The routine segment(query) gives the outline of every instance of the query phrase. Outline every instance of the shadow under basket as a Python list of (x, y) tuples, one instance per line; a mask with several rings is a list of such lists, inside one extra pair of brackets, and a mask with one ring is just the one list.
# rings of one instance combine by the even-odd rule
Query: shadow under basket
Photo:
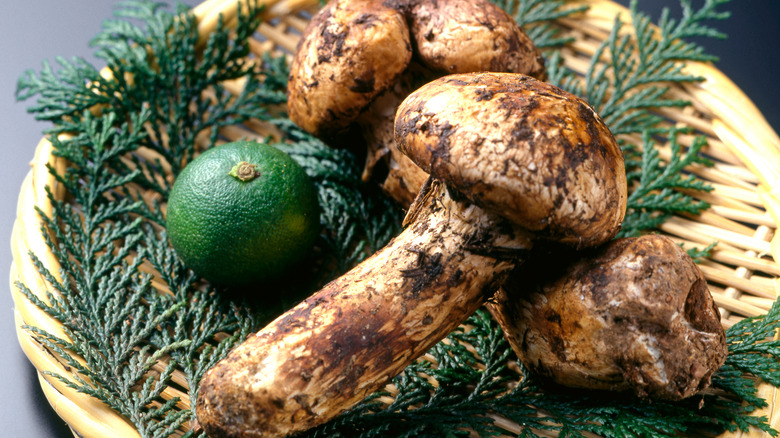
[[(702, 81), (671, 85), (670, 97), (692, 102), (688, 107), (663, 109), (658, 113), (671, 124), (691, 127), (696, 132), (678, 137), (682, 146), (690, 146), (694, 135), (706, 136), (708, 144), (702, 151), (715, 162), (713, 166), (692, 165), (687, 170), (713, 186), (713, 191), (697, 194), (712, 207), (697, 216), (675, 216), (663, 224), (659, 230), (687, 248), (703, 248), (717, 241), (709, 256), (699, 262), (722, 316), (722, 324), (727, 328), (745, 318), (766, 314), (780, 293), (780, 264), (780, 237), (776, 234), (780, 217), (780, 140), (759, 111), (730, 79), (708, 63), (688, 62), (685, 73), (702, 77)], [(40, 212), (51, 214), (53, 208), (47, 193), (47, 186), (57, 200), (67, 200), (66, 195), (49, 171), (49, 165), (61, 173), (66, 167), (65, 161), (52, 155), (52, 144), (44, 138), (37, 147), (29, 172), (22, 185), (12, 237), (13, 263), (10, 273), (18, 341), (37, 371), (42, 389), (52, 406), (78, 437), (132, 437), (140, 435), (131, 422), (96, 399), (71, 388), (47, 372), (68, 376), (74, 372), (58, 354), (40, 343), (25, 326), (33, 326), (67, 339), (59, 322), (33, 304), (16, 286), (20, 282), (42, 300), (47, 301), (47, 293), (57, 294), (28, 254), (34, 254), (50, 272), (59, 273), (59, 263), (50, 250), (41, 230)], [(608, 37), (618, 13), (624, 21), (630, 20), (629, 11), (613, 2), (601, 0), (581, 0), (589, 9), (572, 17), (559, 19), (558, 23), (573, 40), (562, 52), (564, 66), (583, 75), (600, 43)], [(265, 1), (267, 19), (257, 31), (251, 50), (256, 57), (265, 52), (288, 53), (294, 50), (300, 35), (319, 2), (312, 0)], [(227, 23), (235, 19), (235, 2), (223, 0), (209, 0), (193, 9), (203, 35), (213, 30), (221, 13)], [(759, 393), (770, 405), (755, 414), (767, 416), (772, 427), (780, 428), (776, 388), (761, 382)], [(227, 128), (221, 133), (226, 139), (268, 135), (261, 124), (246, 123), (239, 128)], [(177, 382), (177, 388), (163, 393), (163, 398), (180, 397), (177, 409), (190, 409), (190, 403), (185, 382)], [(507, 434), (520, 433), (520, 425), (502, 421)], [(185, 434), (193, 425), (187, 422), (175, 435)], [(641, 139), (627, 139), (639, 145)], [(728, 436), (749, 435), (739, 432)]]

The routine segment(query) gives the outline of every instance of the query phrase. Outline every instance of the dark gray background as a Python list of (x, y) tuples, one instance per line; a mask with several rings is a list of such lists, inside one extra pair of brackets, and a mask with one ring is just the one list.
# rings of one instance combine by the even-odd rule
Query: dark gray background
[[(28, 165), (45, 125), (34, 121), (26, 112), (26, 103), (15, 103), (14, 93), (16, 80), (26, 69), (39, 70), (43, 60), (52, 60), (59, 55), (67, 57), (80, 56), (94, 62), (87, 42), (99, 31), (102, 20), (110, 16), (115, 1), (97, 0), (33, 0), (4, 2), (4, 9), (0, 17), (0, 127), (0, 145), (2, 156), (0, 189), (0, 272), (8, 272), (11, 263), (10, 238), (20, 183), (29, 169)], [(776, 130), (780, 127), (780, 89), (775, 78), (780, 70), (780, 0), (739, 0), (726, 7), (734, 12), (731, 18), (717, 26), (730, 35), (727, 41), (706, 39), (701, 41), (710, 52), (721, 57), (717, 66), (739, 85), (758, 106)], [(49, 407), (39, 388), (35, 372), (17, 344), (13, 321), (13, 307), (9, 286), (2, 286), (0, 292), (0, 368), (4, 372), (0, 386), (0, 437), (67, 437), (72, 436), (64, 424)], [(639, 7), (657, 17), (662, 7), (671, 6), (673, 14), (679, 12), (679, 0), (640, 0)], [(195, 5), (199, 1), (187, 0), (186, 4)]]

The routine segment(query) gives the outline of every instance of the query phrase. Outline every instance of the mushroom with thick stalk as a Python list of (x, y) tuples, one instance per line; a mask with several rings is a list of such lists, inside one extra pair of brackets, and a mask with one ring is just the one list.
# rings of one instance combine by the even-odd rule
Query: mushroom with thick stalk
[[(395, 111), (402, 100), (418, 87), (445, 74), (487, 71), (521, 73), (541, 78), (545, 75), (543, 58), (530, 39), (507, 13), (489, 0), (441, 0), (433, 2), (413, 0), (369, 1), (331, 1), (312, 20), (306, 29), (291, 64), (291, 71), (288, 83), (288, 109), (291, 120), (312, 134), (328, 138), (352, 125), (359, 127), (366, 145), (367, 153), (364, 180), (370, 179), (377, 164), (383, 163), (381, 186), (388, 195), (403, 205), (410, 204), (428, 176), (396, 148), (393, 139), (393, 126)], [(403, 16), (407, 22), (398, 21)]]
[[(449, 77), (432, 82), (411, 94), (399, 108), (396, 131), (400, 147), (433, 175), (407, 214), (404, 230), (387, 246), (286, 313), (233, 350), (201, 379), (197, 404), (198, 421), (211, 437), (285, 436), (324, 423), (377, 390), (466, 319), (490, 296), (522, 261), (538, 235), (580, 245), (597, 245), (615, 236), (626, 208), (626, 182), (621, 150), (596, 114), (580, 99), (526, 76), (481, 74)], [(440, 105), (455, 100), (459, 105)]]
[[(562, 254), (556, 253), (547, 267), (535, 262), (533, 268), (521, 270), (520, 282), (536, 288), (534, 299), (525, 298), (522, 286), (505, 286), (487, 306), (501, 324), (512, 346), (527, 367), (564, 385), (603, 389), (630, 390), (641, 396), (670, 399), (687, 397), (707, 386), (711, 376), (722, 364), (725, 357), (725, 338), (718, 313), (701, 272), (686, 253), (661, 235), (616, 241), (597, 252), (576, 253), (577, 263), (567, 271), (559, 264)], [(436, 115), (437, 107), (460, 106), (464, 117), (487, 118), (480, 108), (470, 109), (465, 99), (446, 98), (437, 104), (427, 103), (426, 111)], [(443, 137), (437, 134), (428, 146), (419, 145), (415, 152), (433, 155), (423, 161), (435, 163), (436, 147)], [(596, 331), (593, 323), (582, 322), (597, 318), (606, 326)], [(460, 158), (476, 157), (480, 154), (459, 153)], [(472, 177), (470, 184), (477, 186), (480, 180)], [(492, 116), (499, 120), (504, 115), (498, 111)], [(524, 105), (531, 109), (538, 104), (529, 102)], [(490, 164), (474, 164), (483, 170)], [(417, 120), (415, 125), (423, 127), (425, 122)], [(434, 101), (434, 93), (428, 93), (427, 98)], [(487, 94), (487, 89), (471, 91)], [(527, 204), (532, 209), (535, 200)]]
[[(487, 306), (502, 327), (510, 344), (522, 363), (533, 373), (564, 386), (631, 392), (643, 398), (677, 400), (693, 395), (709, 386), (711, 377), (725, 361), (727, 351), (726, 340), (720, 317), (701, 271), (687, 253), (666, 236), (648, 235), (642, 237), (618, 239), (597, 249), (574, 255), (568, 263), (561, 262), (566, 258), (559, 251), (547, 258), (539, 257), (519, 270), (519, 281), (509, 280)], [(525, 269), (534, 274), (522, 276)]]

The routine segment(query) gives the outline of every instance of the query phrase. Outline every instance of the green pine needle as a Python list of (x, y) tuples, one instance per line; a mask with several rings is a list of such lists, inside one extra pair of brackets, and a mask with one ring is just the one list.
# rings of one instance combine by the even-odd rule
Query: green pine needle
[(679, 133), (688, 130), (669, 129), (665, 140), (670, 146), (671, 158), (668, 163), (661, 160), (655, 139), (650, 131), (644, 132), (641, 159), (635, 159), (636, 155), (630, 149), (626, 151), (627, 179), (631, 192), (628, 197), (626, 218), (619, 236), (636, 236), (645, 231), (656, 229), (671, 216), (684, 213), (697, 214), (709, 208), (709, 204), (696, 199), (684, 191), (700, 192), (713, 190), (710, 186), (686, 171), (691, 164), (710, 165), (712, 163), (699, 153), (706, 144), (706, 138), (697, 136), (688, 150), (684, 154), (678, 139)]
[(381, 248), (393, 237), (400, 232), (401, 212), (374, 187), (368, 187), (361, 179), (362, 168), (352, 153), (346, 150), (333, 148), (298, 128), (288, 118), (272, 120), (274, 124), (285, 134), (285, 142), (276, 145), (303, 166), (318, 188), (320, 205), (322, 209), (321, 219), (324, 229), (329, 231), (322, 234), (324, 246), (328, 248), (326, 264), (335, 264), (336, 270), (330, 273), (335, 274), (344, 272)]
[[(144, 437), (169, 437), (194, 420), (194, 410), (178, 410), (176, 398), (166, 401), (160, 395), (173, 384), (174, 369), (186, 380), (190, 401), (197, 399), (198, 380), (238, 342), (299, 298), (292, 298), (260, 308), (250, 300), (237, 300), (202, 281), (180, 261), (167, 240), (162, 204), (170, 191), (169, 170), (174, 176), (196, 155), (196, 139), (205, 139), (207, 149), (219, 143), (219, 128), (258, 119), (275, 125), (283, 135), (275, 144), (302, 165), (317, 185), (322, 211), (317, 267), (308, 279), (269, 287), (276, 294), (291, 292), (303, 296), (375, 252), (399, 231), (401, 215), (377, 189), (362, 182), (359, 160), (349, 151), (334, 149), (297, 128), (279, 109), (285, 98), (287, 66), (284, 58), (262, 57), (259, 77), (245, 60), (259, 15), (253, 6), (241, 12), (234, 32), (220, 25), (201, 49), (194, 20), (181, 9), (171, 15), (154, 2), (127, 2), (92, 43), (114, 76), (106, 78), (85, 61), (58, 59), (58, 70), (45, 63), (40, 73), (26, 72), (19, 81), (17, 98), (36, 99), (29, 109), (38, 119), (53, 123), (48, 132), (56, 154), (70, 164), (65, 172), (54, 176), (68, 194), (67, 202), (51, 197), (52, 215), (41, 214), (43, 236), (62, 269), (51, 273), (35, 253), (29, 257), (54, 290), (41, 300), (23, 284), (17, 285), (31, 302), (61, 322), (66, 339), (32, 326), (25, 329), (78, 375), (49, 374), (70, 387), (101, 400), (126, 417)], [(728, 330), (730, 358), (713, 380), (720, 393), (707, 393), (679, 403), (646, 403), (632, 398), (543, 386), (512, 365), (513, 355), (497, 324), (482, 309), (428, 353), (432, 361), (420, 360), (394, 379), (397, 394), (377, 393), (346, 414), (306, 434), (313, 437), (456, 436), (496, 436), (508, 433), (495, 418), (505, 418), (520, 426), (518, 436), (536, 437), (549, 433), (575, 437), (597, 434), (610, 437), (668, 436), (756, 428), (775, 434), (765, 419), (748, 415), (766, 404), (755, 389), (758, 380), (780, 385), (780, 346), (772, 337), (780, 325), (780, 305), (775, 305), (765, 317), (748, 319)], [(701, 152), (705, 142), (699, 137), (685, 150), (677, 139), (682, 130), (670, 129), (654, 111), (688, 104), (665, 96), (670, 83), (698, 80), (682, 73), (684, 61), (711, 59), (699, 47), (683, 40), (692, 36), (723, 36), (703, 22), (727, 17), (716, 9), (724, 0), (709, 0), (698, 9), (683, 1), (683, 19), (671, 20), (665, 12), (655, 33), (648, 18), (632, 7), (633, 37), (623, 36), (624, 24), (618, 19), (607, 41), (599, 49), (586, 75), (580, 77), (564, 69), (559, 48), (568, 41), (551, 21), (583, 10), (553, 0), (496, 0), (521, 23), (546, 54), (551, 81), (589, 99), (617, 134), (642, 135), (642, 146), (623, 143), (630, 187), (629, 210), (622, 233), (632, 235), (656, 229), (670, 215), (699, 212), (708, 206), (690, 194), (710, 188), (687, 171), (692, 165), (708, 165)], [(245, 88), (235, 97), (220, 84), (229, 79), (245, 79)], [(668, 145), (668, 160), (660, 159), (660, 145)], [(709, 248), (694, 253), (705, 257)]]
[(698, 9), (694, 9), (687, 0), (682, 2), (683, 18), (679, 20), (670, 19), (668, 9), (664, 10), (659, 24), (660, 30), (654, 30), (650, 17), (637, 10), (637, 1), (631, 2), (630, 13), (634, 27), (632, 32), (623, 32), (625, 25), (620, 16), (616, 18), (609, 36), (597, 49), (592, 59), (597, 60), (606, 57), (610, 60), (605, 63), (592, 62), (583, 79), (563, 67), (560, 56), (553, 56), (548, 64), (550, 81), (577, 95), (584, 97), (604, 120), (615, 135), (640, 134), (648, 130), (657, 129), (665, 120), (652, 111), (666, 107), (682, 107), (690, 104), (686, 101), (666, 98), (671, 83), (693, 82), (702, 79), (682, 72), (685, 61), (710, 61), (716, 59), (706, 54), (701, 46), (683, 39), (694, 36), (725, 37), (719, 31), (705, 25), (704, 21), (726, 19), (730, 14), (717, 10), (729, 0), (708, 0)]
[(491, 0), (511, 15), (540, 49), (549, 49), (558, 48), (572, 40), (566, 37), (560, 37), (561, 29), (552, 23), (556, 19), (567, 17), (587, 9), (586, 6), (573, 7), (567, 5), (564, 0)]

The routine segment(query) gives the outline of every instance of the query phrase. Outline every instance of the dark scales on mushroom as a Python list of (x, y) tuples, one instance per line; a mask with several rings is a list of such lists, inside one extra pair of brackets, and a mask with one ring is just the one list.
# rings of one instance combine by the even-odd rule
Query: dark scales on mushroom
[(339, 26), (327, 26), (321, 34), (322, 38), (322, 44), (317, 47), (317, 63), (326, 63), (331, 62), (332, 58), (338, 58), (343, 56), (344, 52), (344, 45), (347, 35), (347, 30)]
[[(561, 265), (544, 277), (537, 277), (527, 295), (510, 280), (490, 308), (506, 332), (511, 334), (507, 338), (520, 359), (541, 376), (566, 386), (624, 391), (648, 398), (678, 400), (692, 395), (709, 385), (711, 377), (724, 362), (726, 354), (725, 337), (718, 312), (701, 273), (692, 259), (668, 237), (648, 234), (639, 238), (619, 239), (611, 242), (598, 251), (590, 251)], [(523, 311), (523, 306), (511, 297), (521, 295), (532, 305), (533, 315)], [(565, 361), (561, 357), (561, 339), (568, 339)], [(539, 315), (557, 315), (554, 319), (533, 317)], [(687, 312), (694, 307), (698, 310), (693, 318)]]
[(417, 266), (409, 269), (405, 269), (401, 270), (403, 278), (411, 283), (411, 287), (408, 290), (410, 294), (410, 298), (416, 297), (421, 290), (426, 287), (439, 280), (440, 275), (444, 272), (444, 268), (442, 264), (442, 253), (427, 254), (422, 251), (409, 249), (409, 251), (414, 252), (418, 255)]
[(507, 261), (514, 260), (523, 260), (530, 252), (530, 248), (504, 247), (494, 245), (498, 235), (513, 235), (518, 234), (518, 229), (507, 222), (499, 222), (498, 232), (482, 228), (478, 228), (466, 238), (464, 249), (474, 254), (499, 260)]
[(375, 76), (373, 70), (368, 70), (360, 77), (353, 77), (354, 85), (349, 88), (351, 92), (352, 91), (358, 93), (371, 93), (375, 91)]
[(474, 91), (477, 96), (476, 100), (479, 101), (483, 101), (490, 100), (494, 97), (495, 93), (495, 91), (486, 89), (487, 88), (478, 88)]
[(362, 27), (371, 27), (377, 24), (382, 22), (375, 14), (369, 13), (361, 13), (354, 22), (354, 23)]

